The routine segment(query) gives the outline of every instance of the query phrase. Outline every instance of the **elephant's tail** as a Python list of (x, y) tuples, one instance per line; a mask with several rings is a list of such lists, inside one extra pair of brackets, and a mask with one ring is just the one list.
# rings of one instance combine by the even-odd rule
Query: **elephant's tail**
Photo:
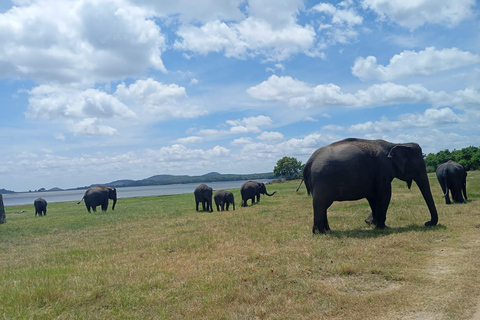
[(304, 180), (303, 177), (297, 189), (296, 188), (296, 192), (298, 192)]
[(444, 178), (445, 190), (445, 195), (444, 193), (443, 198), (447, 197), (449, 192), (448, 177), (448, 176), (446, 173)]
[(81, 203), (84, 199), (84, 197), (82, 197), (82, 198), (78, 203), (77, 201), (77, 205)]

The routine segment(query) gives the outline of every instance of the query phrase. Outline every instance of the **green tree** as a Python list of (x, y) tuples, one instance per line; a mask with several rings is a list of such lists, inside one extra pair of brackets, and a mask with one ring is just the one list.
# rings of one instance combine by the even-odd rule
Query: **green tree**
[(290, 180), (298, 178), (303, 170), (303, 164), (294, 157), (286, 157), (286, 156), (279, 160), (278, 160), (276, 165), (273, 170), (275, 177), (284, 177), (288, 180)]

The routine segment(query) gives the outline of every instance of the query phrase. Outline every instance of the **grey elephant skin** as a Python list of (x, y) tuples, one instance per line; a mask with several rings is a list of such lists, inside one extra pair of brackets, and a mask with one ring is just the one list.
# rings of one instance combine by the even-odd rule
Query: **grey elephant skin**
[(443, 192), (445, 198), (446, 204), (452, 204), (449, 196), (449, 192), (451, 193), (453, 201), (456, 203), (464, 203), (468, 200), (466, 192), (466, 182), (467, 172), (466, 168), (462, 165), (454, 161), (450, 160), (447, 162), (442, 164), (438, 167), (436, 171), (436, 175)]
[(213, 190), (210, 186), (209, 188), (206, 184), (201, 184), (195, 188), (194, 193), (196, 205), (196, 211), (199, 211), (198, 207), (201, 202), (202, 204), (203, 211), (208, 211), (213, 212), (212, 200)]
[(232, 192), (225, 190), (219, 190), (215, 193), (214, 198), (214, 199), (217, 209), (217, 211), (224, 211), (226, 207), (226, 211), (230, 210), (229, 209), (229, 205), (232, 204), (233, 208), (234, 211), (235, 209), (234, 196)]
[(263, 194), (268, 196), (272, 196), (277, 192), (275, 191), (271, 194), (267, 192), (265, 184), (260, 182), (253, 181), (249, 181), (244, 183), (241, 187), (242, 207), (247, 207), (247, 201), (250, 200), (252, 205), (256, 202), (260, 202), (260, 195)]
[(391, 181), (395, 178), (406, 181), (409, 188), (414, 180), (419, 187), (430, 212), (431, 220), (425, 223), (426, 226), (435, 226), (438, 221), (438, 215), (431, 192), (421, 147), (415, 143), (396, 144), (381, 140), (369, 140), (349, 138), (331, 144), (316, 150), (305, 164), (303, 175), (308, 194), (312, 194), (314, 217), (312, 233), (324, 233), (330, 230), (327, 215), (327, 210), (334, 201), (346, 201), (366, 198), (371, 208), (372, 212), (370, 219), (379, 229), (385, 228), (386, 215), (392, 192)]
[(35, 212), (35, 216), (37, 216), (37, 214), (40, 216), (45, 215), (46, 217), (47, 211), (47, 201), (44, 199), (40, 197), (34, 201)]
[(114, 210), (117, 200), (117, 192), (115, 188), (111, 187), (103, 186), (99, 185), (90, 188), (86, 191), (82, 199), (77, 203), (79, 204), (84, 200), (88, 212), (90, 213), (92, 208), (95, 213), (97, 205), (102, 207), (102, 211), (107, 211), (109, 199), (113, 199), (112, 211)]

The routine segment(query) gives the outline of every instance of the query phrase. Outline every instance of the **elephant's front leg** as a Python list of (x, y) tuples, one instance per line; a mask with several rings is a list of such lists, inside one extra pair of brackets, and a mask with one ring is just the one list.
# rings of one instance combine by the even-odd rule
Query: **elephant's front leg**
[(372, 212), (376, 227), (376, 229), (384, 229), (388, 227), (385, 224), (386, 219), (386, 215), (391, 198), (391, 184), (389, 184), (384, 186), (377, 194), (374, 201), (375, 204), (373, 209), (372, 207)]

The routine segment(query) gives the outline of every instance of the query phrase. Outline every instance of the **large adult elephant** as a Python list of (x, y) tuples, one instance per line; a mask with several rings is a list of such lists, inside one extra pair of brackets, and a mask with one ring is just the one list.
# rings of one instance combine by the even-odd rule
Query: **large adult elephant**
[(450, 160), (447, 162), (442, 164), (438, 167), (436, 171), (436, 175), (443, 192), (445, 198), (446, 204), (451, 204), (449, 195), (449, 191), (451, 192), (452, 198), (455, 203), (464, 203), (468, 200), (466, 192), (466, 181), (467, 173), (466, 168), (462, 165), (454, 161)]
[(312, 229), (313, 233), (324, 233), (330, 230), (327, 218), (327, 210), (334, 201), (356, 200), (366, 198), (372, 211), (371, 220), (379, 229), (385, 228), (386, 214), (391, 197), (391, 181), (395, 178), (406, 181), (409, 189), (413, 179), (418, 186), (430, 211), (431, 220), (425, 223), (426, 226), (435, 226), (438, 221), (438, 215), (431, 192), (421, 147), (415, 143), (396, 144), (381, 140), (369, 140), (349, 138), (331, 144), (316, 150), (305, 164), (303, 175), (308, 194), (312, 194), (313, 198), (314, 221)]
[(214, 199), (217, 209), (217, 211), (224, 211), (226, 205), (226, 209), (228, 212), (229, 208), (229, 205), (232, 204), (233, 208), (234, 211), (235, 209), (234, 196), (232, 192), (225, 190), (219, 190), (215, 193), (214, 198)]
[(83, 199), (87, 209), (90, 214), (92, 208), (95, 213), (96, 211), (96, 207), (101, 205), (102, 211), (107, 211), (108, 205), (108, 200), (111, 199), (113, 200), (112, 210), (114, 210), (117, 200), (117, 193), (116, 188), (99, 185), (98, 186), (94, 186), (88, 189), (85, 193), (82, 199), (78, 203), (79, 205)]
[(202, 204), (203, 211), (208, 211), (213, 212), (212, 201), (213, 189), (205, 184), (201, 184), (195, 188), (194, 193), (196, 205), (196, 211), (200, 211), (198, 209), (199, 203), (203, 203)]
[(253, 205), (255, 202), (255, 197), (257, 202), (261, 201), (260, 200), (260, 195), (263, 194), (268, 196), (272, 196), (277, 192), (275, 191), (271, 194), (270, 195), (267, 191), (264, 183), (253, 181), (247, 181), (241, 186), (241, 190), (240, 190), (242, 198), (242, 207), (247, 207), (247, 201), (251, 199), (252, 200), (251, 204)]
[(40, 197), (34, 201), (35, 213), (35, 215), (36, 217), (38, 213), (39, 216), (42, 216), (42, 214), (46, 216), (47, 210), (47, 201), (44, 199)]

